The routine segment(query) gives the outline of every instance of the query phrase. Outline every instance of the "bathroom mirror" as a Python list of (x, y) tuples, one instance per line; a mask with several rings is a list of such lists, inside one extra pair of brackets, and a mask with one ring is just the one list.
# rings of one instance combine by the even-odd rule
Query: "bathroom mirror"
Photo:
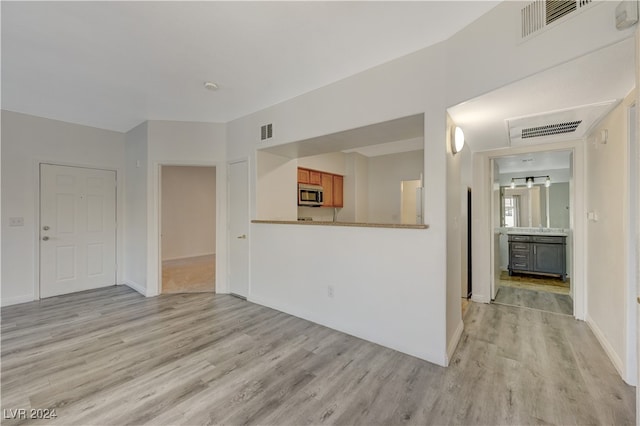
[(547, 151), (497, 158), (495, 162), (497, 175), (496, 186), (500, 188), (500, 202), (501, 226), (509, 228), (514, 227), (537, 228), (570, 228), (570, 207), (571, 151)]

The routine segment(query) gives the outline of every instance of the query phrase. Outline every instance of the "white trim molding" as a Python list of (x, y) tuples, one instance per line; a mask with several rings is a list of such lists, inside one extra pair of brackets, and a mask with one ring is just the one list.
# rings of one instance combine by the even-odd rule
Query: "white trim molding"
[(446, 366), (449, 366), (450, 361), (459, 343), (463, 333), (464, 329), (464, 324), (463, 320), (461, 320), (452, 337), (447, 347), (447, 351), (445, 363)]
[(15, 297), (7, 298), (2, 298), (0, 301), (0, 306), (4, 307), (5, 306), (15, 305), (35, 301), (37, 300), (32, 293), (28, 295), (24, 295)]
[(130, 281), (125, 281), (123, 284), (144, 296), (148, 297), (147, 292), (145, 287), (137, 283)]
[(586, 322), (605, 351), (614, 366), (621, 377), (623, 378), (625, 377), (624, 372), (623, 365), (622, 361), (611, 345), (606, 338), (604, 333), (600, 329), (593, 319), (588, 315), (586, 319)]

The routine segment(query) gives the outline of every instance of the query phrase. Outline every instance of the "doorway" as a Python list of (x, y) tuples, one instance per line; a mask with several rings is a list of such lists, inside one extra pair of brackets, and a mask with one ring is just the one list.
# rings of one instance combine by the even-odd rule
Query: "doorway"
[(40, 251), (39, 292), (41, 298), (76, 292), (108, 286), (116, 285), (116, 171), (108, 170), (47, 164), (40, 164), (40, 221), (39, 244)]
[(161, 251), (162, 273), (162, 293), (192, 293), (215, 292), (216, 246), (216, 168), (208, 166), (184, 166), (162, 165), (160, 183)]
[(571, 192), (573, 153), (569, 151), (546, 151), (499, 157), (493, 159), (493, 192), (494, 275), (494, 303), (510, 305), (574, 316), (573, 290), (571, 286), (572, 270)]

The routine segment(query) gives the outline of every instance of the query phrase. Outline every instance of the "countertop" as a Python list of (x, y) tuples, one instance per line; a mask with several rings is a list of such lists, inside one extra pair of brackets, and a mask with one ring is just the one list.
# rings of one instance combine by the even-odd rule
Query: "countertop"
[(561, 232), (556, 232), (534, 231), (509, 231), (508, 230), (507, 235), (525, 235), (546, 236), (562, 236), (567, 237), (568, 235), (567, 233)]
[(268, 224), (282, 224), (291, 225), (314, 226), (330, 226), (353, 227), (385, 228), (404, 229), (427, 229), (429, 225), (419, 225), (397, 224), (370, 223), (350, 222), (339, 222), (317, 221), (291, 221), (269, 220), (252, 220), (251, 223)]

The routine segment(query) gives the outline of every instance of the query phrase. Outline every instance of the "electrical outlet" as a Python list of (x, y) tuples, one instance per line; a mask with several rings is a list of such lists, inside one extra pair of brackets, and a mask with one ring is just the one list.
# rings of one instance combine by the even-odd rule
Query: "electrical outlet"
[(9, 226), (13, 227), (24, 226), (24, 218), (22, 217), (10, 217), (9, 220)]
[(334, 296), (334, 287), (330, 285), (327, 288), (327, 293), (329, 298), (333, 298)]

